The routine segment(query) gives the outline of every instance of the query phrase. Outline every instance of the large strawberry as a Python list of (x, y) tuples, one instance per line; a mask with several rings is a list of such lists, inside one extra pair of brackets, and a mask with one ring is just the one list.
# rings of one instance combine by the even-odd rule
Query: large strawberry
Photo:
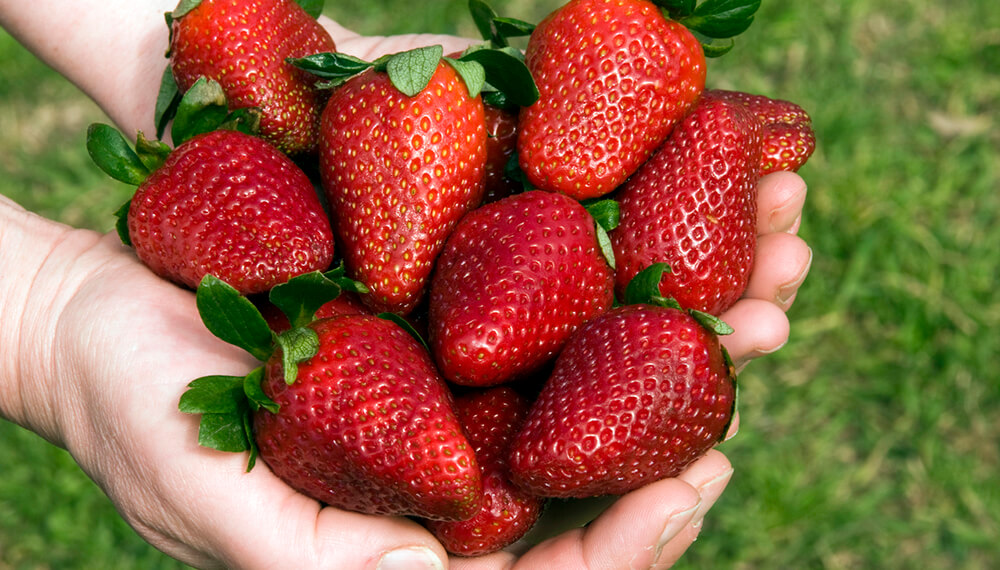
[(607, 194), (627, 179), (663, 142), (675, 122), (685, 114), (704, 89), (706, 69), (703, 47), (685, 24), (711, 37), (729, 37), (743, 31), (749, 24), (760, 0), (728, 3), (708, 2), (694, 10), (695, 2), (661, 2), (675, 19), (668, 18), (658, 5), (646, 0), (571, 0), (546, 17), (531, 34), (526, 50), (526, 61), (540, 92), (539, 102), (521, 111), (518, 146), (520, 166), (531, 183), (540, 189), (562, 192), (581, 200)]
[(477, 460), (482, 471), (484, 497), (482, 509), (470, 519), (463, 521), (428, 521), (426, 525), (449, 552), (466, 556), (477, 556), (498, 550), (520, 539), (537, 521), (544, 503), (543, 499), (527, 493), (510, 483), (507, 462), (510, 445), (528, 412), (530, 401), (506, 385), (460, 395), (455, 401), (455, 410), (471, 445), (475, 448)]
[(764, 124), (763, 138), (764, 138), (761, 169), (761, 175), (777, 171), (796, 171), (806, 163), (816, 147), (816, 140), (810, 116), (801, 106), (790, 101), (737, 91), (713, 89), (711, 95), (746, 105)]
[(316, 78), (288, 63), (286, 59), (335, 50), (335, 43), (327, 31), (294, 0), (255, 0), (249, 3), (218, 0), (183, 0), (169, 16), (171, 24), (170, 63), (173, 79), (181, 92), (186, 91), (201, 77), (220, 82), (232, 108), (259, 108), (261, 112), (261, 135), (287, 153), (298, 153), (312, 151), (317, 143), (319, 118), (326, 95), (315, 88)]
[[(119, 133), (107, 125), (93, 125), (88, 132), (88, 146), (95, 161), (113, 177), (139, 186), (123, 214), (119, 229), (124, 241), (132, 245), (138, 258), (160, 276), (193, 289), (207, 273), (216, 275), (246, 294), (263, 292), (297, 274), (329, 268), (335, 250), (329, 220), (310, 179), (291, 159), (265, 140), (237, 130), (222, 129), (201, 133), (175, 130), (176, 149), (140, 136), (134, 152)], [(218, 84), (199, 82), (189, 93), (221, 94)], [(181, 114), (177, 124), (190, 122)]]
[[(482, 200), (486, 137), (483, 103), (476, 90), (471, 90), (452, 65), (441, 60), (441, 47), (400, 54), (354, 75), (334, 90), (322, 118), (319, 162), (323, 186), (333, 210), (334, 227), (350, 276), (366, 285), (372, 292), (362, 298), (376, 311), (409, 314), (422, 299), (436, 258), (457, 220)], [(424, 71), (424, 79), (400, 78), (389, 73), (402, 67)]]
[[(273, 289), (270, 299), (286, 313), (293, 327), (280, 334), (273, 334), (251, 303), (226, 284), (209, 275), (198, 288), (197, 302), (206, 325), (214, 334), (251, 352), (267, 362), (244, 378), (212, 376), (195, 380), (179, 402), (181, 411), (202, 414), (200, 441), (204, 445), (227, 451), (251, 450), (251, 463), (258, 454), (278, 477), (303, 494), (335, 507), (373, 514), (418, 516), (436, 520), (463, 520), (478, 512), (482, 503), (482, 481), (476, 457), (454, 413), (451, 394), (435, 368), (425, 347), (395, 322), (370, 315), (353, 314), (312, 321), (311, 315), (329, 296), (311, 297), (318, 289), (340, 290), (328, 277), (312, 272)], [(297, 295), (298, 290), (310, 291), (310, 296)]]
[(512, 480), (527, 492), (546, 497), (585, 497), (622, 494), (659, 479), (673, 477), (724, 437), (734, 412), (736, 383), (734, 370), (715, 332), (703, 325), (712, 321), (704, 314), (693, 315), (677, 308), (641, 303), (618, 307), (590, 321), (573, 334), (558, 358), (553, 371), (514, 442), (509, 463)]
[(599, 247), (594, 219), (580, 203), (562, 194), (531, 190), (480, 207), (464, 217), (449, 238), (432, 279), (429, 306), (430, 346), (444, 377), (459, 384), (481, 386), (500, 384), (536, 370), (553, 358), (569, 335), (585, 321), (607, 310), (613, 302), (613, 273)]
[(661, 148), (624, 186), (617, 195), (621, 211), (620, 225), (610, 232), (617, 265), (617, 289), (619, 294), (638, 272), (653, 263), (662, 262), (669, 264), (671, 271), (662, 277), (661, 288), (663, 296), (675, 298), (682, 306), (718, 315), (734, 303), (743, 293), (753, 267), (756, 244), (756, 185), (760, 175), (762, 124), (745, 106), (707, 93), (685, 119), (679, 123)]

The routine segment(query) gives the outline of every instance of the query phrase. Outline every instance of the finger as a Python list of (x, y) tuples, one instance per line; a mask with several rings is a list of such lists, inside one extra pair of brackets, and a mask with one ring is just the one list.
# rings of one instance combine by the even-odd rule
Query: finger
[(773, 302), (781, 310), (786, 311), (791, 307), (799, 288), (807, 277), (812, 261), (812, 251), (802, 238), (786, 233), (763, 234), (758, 239), (755, 264), (743, 297)]
[(187, 514), (182, 533), (158, 547), (187, 563), (204, 568), (346, 568), (391, 570), (396, 569), (444, 568), (445, 551), (423, 527), (405, 518), (369, 515), (326, 507), (290, 489), (263, 466), (259, 465), (250, 473), (243, 473), (240, 464), (224, 471), (228, 475), (204, 477), (190, 484), (198, 488), (183, 492), (183, 496), (200, 498), (194, 506), (174, 505), (173, 511)]
[(735, 332), (720, 339), (739, 369), (754, 358), (777, 351), (787, 342), (790, 331), (788, 319), (783, 310), (771, 302), (759, 299), (744, 298), (740, 300), (731, 308), (721, 315), (722, 320), (729, 324)]
[(652, 483), (620, 498), (587, 527), (566, 532), (531, 549), (518, 560), (515, 568), (556, 570), (586, 568), (594, 570), (611, 570), (650, 567), (658, 556), (660, 548), (688, 524), (696, 512), (700, 499), (696, 491), (687, 483), (674, 477)]
[(758, 233), (765, 234), (778, 232), (796, 234), (801, 222), (801, 216), (807, 193), (807, 187), (805, 182), (798, 174), (784, 171), (779, 171), (767, 175), (761, 178), (758, 184)]
[(664, 544), (653, 568), (670, 568), (685, 553), (700, 533), (704, 518), (726, 488), (733, 474), (733, 469), (727, 458), (718, 450), (711, 450), (677, 477), (692, 486), (702, 498), (690, 522)]

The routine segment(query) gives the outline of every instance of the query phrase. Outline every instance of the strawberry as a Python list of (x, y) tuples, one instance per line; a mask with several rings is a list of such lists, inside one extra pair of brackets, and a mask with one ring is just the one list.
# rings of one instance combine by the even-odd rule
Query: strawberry
[(510, 445), (529, 409), (529, 400), (509, 387), (503, 386), (461, 395), (454, 400), (456, 413), (475, 452), (482, 472), (484, 499), (482, 509), (470, 519), (456, 522), (429, 521), (424, 524), (450, 553), (466, 556), (477, 556), (498, 550), (520, 539), (538, 520), (544, 501), (517, 488), (510, 482), (506, 463)]
[(777, 171), (796, 171), (804, 165), (815, 150), (816, 142), (810, 116), (802, 107), (792, 102), (738, 91), (712, 89), (711, 95), (746, 105), (764, 124), (763, 137), (763, 155), (761, 167), (761, 175)]
[(507, 176), (507, 168), (511, 159), (516, 153), (518, 116), (516, 112), (506, 109), (488, 105), (484, 107), (487, 132), (486, 150), (487, 154), (484, 173), (484, 202), (492, 202), (515, 193), (521, 189), (521, 185), (514, 180)]
[(663, 142), (674, 122), (684, 114), (704, 88), (706, 68), (701, 45), (682, 24), (668, 20), (654, 4), (645, 0), (571, 0), (544, 19), (531, 35), (526, 49), (526, 60), (541, 93), (538, 103), (521, 111), (518, 142), (520, 165), (530, 182), (538, 188), (562, 192), (578, 199), (597, 197), (617, 188)]
[(625, 493), (654, 481), (676, 475), (723, 437), (733, 416), (736, 390), (734, 370), (715, 333), (705, 327), (693, 315), (679, 309), (646, 304), (620, 306), (591, 320), (573, 334), (558, 358), (552, 372), (513, 443), (509, 464), (512, 481), (524, 490), (537, 496), (573, 498)]
[[(192, 289), (210, 272), (247, 294), (263, 292), (297, 274), (326, 269), (332, 261), (335, 246), (329, 221), (310, 178), (289, 158), (265, 140), (237, 130), (220, 129), (203, 133), (175, 130), (176, 149), (140, 136), (134, 152), (119, 132), (106, 125), (95, 124), (88, 131), (88, 150), (101, 168), (117, 179), (137, 185), (136, 193), (120, 214), (119, 232), (124, 242), (132, 246), (138, 258), (160, 276)], [(218, 84), (199, 83), (190, 93), (216, 93), (221, 96)]]
[(463, 520), (479, 511), (482, 504), (482, 479), (475, 455), (452, 408), (453, 397), (434, 366), (424, 345), (393, 321), (370, 315), (354, 314), (314, 320), (314, 310), (341, 291), (336, 278), (311, 272), (272, 289), (269, 299), (287, 315), (292, 328), (280, 334), (273, 333), (253, 304), (225, 283), (209, 275), (200, 283), (196, 298), (204, 323), (215, 335), (244, 349), (265, 362), (245, 377), (208, 376), (192, 382), (179, 403), (181, 411), (201, 414), (200, 444), (224, 451), (251, 451), (249, 469), (259, 456), (289, 486), (322, 503), (363, 513), (418, 516), (434, 520)]
[(424, 297), (435, 259), (458, 219), (482, 200), (486, 137), (483, 103), (478, 94), (474, 96), (453, 66), (441, 60), (441, 46), (435, 46), (436, 54), (425, 51), (404, 53), (387, 61), (386, 71), (393, 69), (393, 61), (423, 59), (426, 78), (409, 95), (396, 86), (401, 84), (377, 64), (353, 76), (334, 90), (322, 116), (319, 160), (322, 183), (333, 210), (334, 226), (350, 277), (365, 284), (372, 292), (362, 298), (375, 312), (410, 313)]
[(581, 204), (564, 195), (536, 190), (514, 195), (483, 206), (466, 215), (455, 228), (441, 254), (431, 285), (429, 304), (429, 339), (432, 352), (445, 378), (461, 385), (487, 386), (509, 381), (538, 369), (553, 358), (572, 331), (591, 318), (609, 309), (613, 300), (613, 273), (599, 247), (593, 218)]
[(423, 347), (395, 323), (369, 315), (344, 315), (311, 323), (320, 343), (316, 356), (298, 364), (297, 380), (287, 385), (280, 353), (276, 352), (266, 363), (263, 392), (281, 407), (277, 414), (263, 411), (254, 415), (254, 429), (261, 457), (279, 477), (308, 496), (340, 508), (375, 514), (410, 515), (449, 520), (467, 519), (481, 508), (481, 482), (478, 464), (451, 407), (448, 390)]
[(294, 0), (255, 0), (251, 3), (219, 0), (184, 1), (167, 17), (171, 27), (170, 68), (178, 89), (184, 93), (201, 77), (219, 82), (233, 108), (259, 107), (261, 114), (261, 135), (283, 151), (292, 154), (313, 151), (318, 139), (319, 118), (326, 95), (315, 88), (316, 78), (285, 62), (287, 58), (334, 51), (336, 46), (328, 32)]
[(740, 298), (746, 286), (754, 261), (756, 242), (756, 185), (760, 175), (762, 123), (743, 105), (715, 97), (708, 92), (685, 119), (679, 123), (661, 148), (624, 186), (617, 196), (621, 211), (620, 225), (609, 233), (617, 264), (617, 289), (620, 294), (629, 281), (642, 269), (653, 263), (662, 262), (669, 264), (671, 272), (663, 276), (661, 286), (662, 296), (675, 298), (682, 306), (718, 315)]

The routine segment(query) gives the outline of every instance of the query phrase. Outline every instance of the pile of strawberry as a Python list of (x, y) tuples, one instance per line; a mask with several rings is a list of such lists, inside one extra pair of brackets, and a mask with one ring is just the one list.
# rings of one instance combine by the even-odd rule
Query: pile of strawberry
[[(193, 381), (179, 403), (181, 411), (201, 415), (200, 443), (219, 450), (249, 451), (292, 487), (326, 504), (367, 513), (418, 517), (454, 554), (477, 555), (505, 547), (533, 527), (547, 499), (618, 495), (679, 472), (723, 438), (734, 415), (737, 378), (718, 336), (732, 331), (717, 317), (741, 297), (754, 263), (757, 179), (764, 173), (801, 167), (815, 147), (808, 115), (795, 104), (746, 93), (705, 89), (706, 56), (722, 55), (752, 21), (760, 0), (571, 0), (537, 25), (499, 16), (480, 0), (470, 0), (470, 10), (486, 41), (454, 55), (433, 46), (366, 61), (340, 53), (317, 19), (321, 2), (184, 0), (168, 17), (171, 50), (155, 115), (161, 139), (169, 125), (173, 146), (138, 135), (134, 148), (112, 127), (93, 125), (87, 146), (99, 167), (138, 188), (119, 216), (119, 234), (155, 273), (195, 291), (202, 318), (213, 334), (254, 354), (263, 364), (245, 377), (211, 376)], [(524, 52), (509, 43), (527, 36)]]

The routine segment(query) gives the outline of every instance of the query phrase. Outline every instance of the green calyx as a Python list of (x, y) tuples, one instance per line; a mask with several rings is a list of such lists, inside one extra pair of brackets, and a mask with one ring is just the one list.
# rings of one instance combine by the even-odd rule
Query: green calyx
[[(281, 334), (273, 332), (256, 306), (233, 287), (212, 275), (205, 275), (196, 292), (196, 305), (206, 328), (218, 338), (243, 349), (261, 361), (268, 361), (276, 350), (280, 350), (285, 383), (290, 384), (296, 382), (298, 365), (314, 357), (319, 348), (319, 338), (315, 331), (306, 325), (313, 321), (315, 313), (323, 304), (336, 298), (343, 291), (368, 292), (363, 285), (344, 276), (343, 266), (325, 273), (313, 272), (297, 276), (271, 290), (269, 300), (288, 317), (291, 327)], [(220, 376), (206, 376), (192, 381), (179, 401), (179, 410), (185, 413), (200, 414), (199, 445), (222, 451), (236, 452), (251, 451), (247, 470), (253, 469), (257, 454), (251, 431), (251, 415), (262, 408), (276, 414), (280, 407), (262, 391), (263, 366), (256, 368), (244, 377)]]
[(509, 39), (517, 37), (527, 37), (534, 31), (535, 25), (524, 21), (511, 18), (500, 17), (492, 7), (483, 0), (469, 0), (468, 7), (472, 18), (483, 39), (487, 41), (494, 48), (504, 48), (510, 46)]
[(597, 199), (581, 202), (595, 220), (595, 230), (598, 240), (598, 244), (604, 258), (612, 270), (616, 269), (615, 258), (609, 232), (617, 228), (620, 222), (620, 206), (614, 199)]
[[(88, 127), (86, 141), (87, 151), (94, 163), (111, 178), (135, 186), (141, 185), (152, 172), (160, 168), (172, 150), (170, 146), (160, 140), (162, 128), (172, 119), (171, 137), (175, 145), (179, 145), (197, 135), (220, 129), (238, 130), (248, 134), (257, 134), (261, 115), (255, 107), (230, 111), (220, 83), (202, 78), (198, 81), (184, 95), (168, 96), (169, 101), (158, 101), (157, 106), (158, 139), (147, 138), (142, 131), (138, 132), (134, 148), (121, 132), (107, 124), (95, 123)], [(132, 245), (127, 228), (127, 216), (130, 204), (126, 202), (118, 211), (116, 227), (123, 244)], [(168, 66), (163, 83), (171, 83), (176, 88)], [(161, 86), (161, 97), (165, 93)]]
[(393, 86), (409, 97), (416, 96), (427, 86), (442, 61), (452, 66), (462, 79), (471, 97), (494, 92), (501, 92), (518, 104), (532, 104), (538, 97), (538, 90), (517, 50), (480, 48), (470, 49), (457, 58), (444, 57), (442, 45), (433, 45), (387, 55), (370, 62), (350, 55), (334, 52), (326, 52), (299, 58), (288, 58), (289, 63), (322, 79), (320, 88), (336, 88), (358, 75), (370, 69), (387, 73)]
[(623, 304), (627, 305), (636, 304), (647, 304), (684, 310), (690, 314), (700, 325), (717, 335), (722, 336), (732, 334), (735, 330), (720, 318), (705, 312), (692, 309), (685, 309), (674, 298), (662, 296), (660, 289), (660, 283), (664, 274), (670, 272), (669, 265), (661, 262), (652, 264), (640, 272), (627, 284), (624, 296)]
[(655, 4), (661, 7), (670, 18), (685, 25), (701, 41), (706, 57), (718, 57), (730, 51), (734, 46), (734, 37), (746, 31), (752, 23), (755, 15), (761, 4), (761, 0), (706, 0), (699, 4), (697, 0), (653, 0)]

